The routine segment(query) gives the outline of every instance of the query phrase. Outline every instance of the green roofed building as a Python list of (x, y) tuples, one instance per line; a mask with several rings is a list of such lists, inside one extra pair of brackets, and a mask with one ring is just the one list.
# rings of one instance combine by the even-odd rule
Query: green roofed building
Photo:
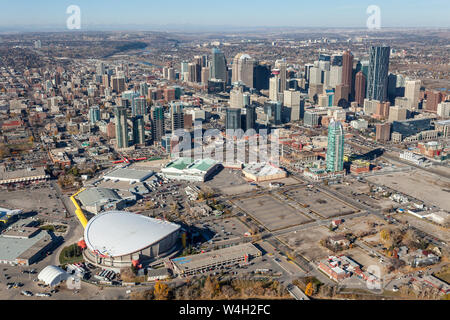
[(204, 182), (213, 174), (219, 169), (219, 163), (214, 160), (209, 158), (194, 160), (190, 158), (178, 158), (168, 163), (162, 170), (162, 172), (166, 178), (180, 180)]

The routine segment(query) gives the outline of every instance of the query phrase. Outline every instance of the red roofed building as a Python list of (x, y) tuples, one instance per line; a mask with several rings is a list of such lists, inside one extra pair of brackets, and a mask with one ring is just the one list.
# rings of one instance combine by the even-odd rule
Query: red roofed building
[(19, 128), (23, 126), (23, 121), (21, 120), (6, 120), (2, 125), (2, 130), (5, 131), (11, 131)]

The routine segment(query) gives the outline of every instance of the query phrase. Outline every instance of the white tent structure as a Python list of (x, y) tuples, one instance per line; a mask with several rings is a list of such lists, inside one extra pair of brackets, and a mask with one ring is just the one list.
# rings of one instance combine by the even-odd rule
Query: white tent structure
[(47, 285), (51, 286), (52, 287), (57, 285), (61, 282), (66, 280), (69, 276), (69, 274), (59, 267), (51, 265), (50, 265), (46, 267), (39, 273), (38, 278), (38, 280), (42, 281)]

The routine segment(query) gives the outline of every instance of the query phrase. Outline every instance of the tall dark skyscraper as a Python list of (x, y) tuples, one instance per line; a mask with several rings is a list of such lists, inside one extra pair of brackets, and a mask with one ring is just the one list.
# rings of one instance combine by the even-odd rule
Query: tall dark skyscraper
[(277, 101), (266, 101), (264, 105), (264, 112), (266, 116), (266, 125), (278, 125), (282, 124), (282, 106), (281, 102)]
[(271, 66), (267, 64), (258, 64), (255, 68), (255, 89), (260, 90), (268, 90), (269, 88), (269, 79), (271, 76)]
[(132, 120), (133, 140), (134, 144), (144, 145), (145, 143), (145, 135), (144, 120), (142, 115), (138, 115), (134, 117), (133, 116)]
[(251, 105), (247, 106), (246, 105), (245, 128), (242, 128), (246, 130), (252, 129), (256, 129), (256, 110), (255, 106)]
[(161, 138), (165, 135), (164, 116), (164, 108), (161, 106), (156, 106), (152, 111), (152, 133), (153, 143), (161, 143)]
[(132, 100), (132, 114), (133, 116), (138, 115), (146, 115), (147, 113), (147, 104), (146, 100), (144, 96), (139, 96), (141, 97), (137, 97)]
[(331, 57), (331, 65), (334, 66), (342, 66), (343, 61), (343, 57), (342, 55), (338, 55), (336, 54)]
[(226, 59), (224, 55), (219, 49), (213, 47), (212, 52), (212, 59), (210, 73), (211, 71), (211, 79), (218, 79), (222, 80), (226, 83), (227, 77), (227, 64)]
[(125, 107), (117, 106), (114, 111), (115, 115), (115, 119), (116, 141), (116, 145), (119, 149), (128, 147), (128, 133), (127, 116), (127, 112)]
[(373, 45), (370, 49), (369, 69), (367, 83), (367, 92), (366, 97), (371, 100), (386, 101), (387, 99), (388, 77), (390, 50), (390, 46), (381, 46), (373, 47)]
[(342, 84), (345, 85), (349, 86), (349, 89), (352, 85), (352, 80), (353, 60), (353, 54), (349, 51), (351, 50), (348, 50), (343, 53), (342, 58)]
[(229, 108), (227, 109), (226, 110), (226, 130), (234, 130), (241, 129), (241, 109), (235, 108)]
[(178, 103), (173, 103), (171, 106), (171, 115), (172, 133), (176, 133), (174, 132), (179, 129), (184, 129), (184, 120), (183, 105)]
[(388, 87), (387, 92), (388, 98), (392, 105), (393, 104), (394, 104), (396, 96), (397, 89), (396, 86), (397, 80), (397, 76), (394, 74), (390, 73), (388, 76)]

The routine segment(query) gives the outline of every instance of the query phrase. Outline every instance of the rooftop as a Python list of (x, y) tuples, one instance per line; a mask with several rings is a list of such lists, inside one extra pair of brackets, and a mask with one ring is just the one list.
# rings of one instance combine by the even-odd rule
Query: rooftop
[(284, 172), (282, 169), (267, 163), (254, 163), (252, 164), (246, 165), (243, 171), (258, 176), (268, 176), (282, 173)]
[(105, 188), (91, 188), (86, 190), (85, 190), (78, 194), (78, 198), (84, 206), (92, 206), (98, 203), (105, 203), (113, 201), (118, 201), (122, 198), (114, 190)]
[(0, 181), (3, 180), (19, 179), (35, 177), (44, 177), (48, 176), (46, 175), (44, 167), (33, 168), (16, 170), (12, 171), (6, 171), (5, 167), (4, 166), (0, 166)]
[(138, 214), (122, 211), (110, 211), (99, 214), (91, 219), (86, 226), (84, 233), (84, 239), (89, 249), (93, 251), (97, 251), (102, 254), (115, 257), (133, 253), (148, 247), (180, 229), (179, 225), (165, 221), (151, 218)]
[(118, 180), (124, 180), (131, 181), (142, 182), (146, 180), (154, 174), (154, 172), (150, 170), (141, 170), (126, 168), (118, 168), (104, 175), (103, 179)]
[[(30, 238), (6, 237), (2, 235), (0, 237), (0, 261), (3, 260), (13, 261), (17, 258), (28, 258), (34, 255), (44, 245), (40, 245), (40, 242), (50, 242), (51, 238), (47, 231), (42, 231)], [(37, 249), (32, 247), (37, 246)]]
[(237, 256), (250, 255), (256, 256), (260, 254), (260, 252), (252, 243), (246, 243), (242, 244), (204, 253), (193, 255), (172, 259), (172, 262), (177, 265), (180, 270), (189, 270), (193, 269), (200, 268), (206, 265), (220, 263), (227, 260), (231, 259)]
[(180, 170), (183, 170), (193, 163), (193, 160), (190, 158), (179, 158), (169, 163), (168, 163), (165, 168), (172, 168)]

